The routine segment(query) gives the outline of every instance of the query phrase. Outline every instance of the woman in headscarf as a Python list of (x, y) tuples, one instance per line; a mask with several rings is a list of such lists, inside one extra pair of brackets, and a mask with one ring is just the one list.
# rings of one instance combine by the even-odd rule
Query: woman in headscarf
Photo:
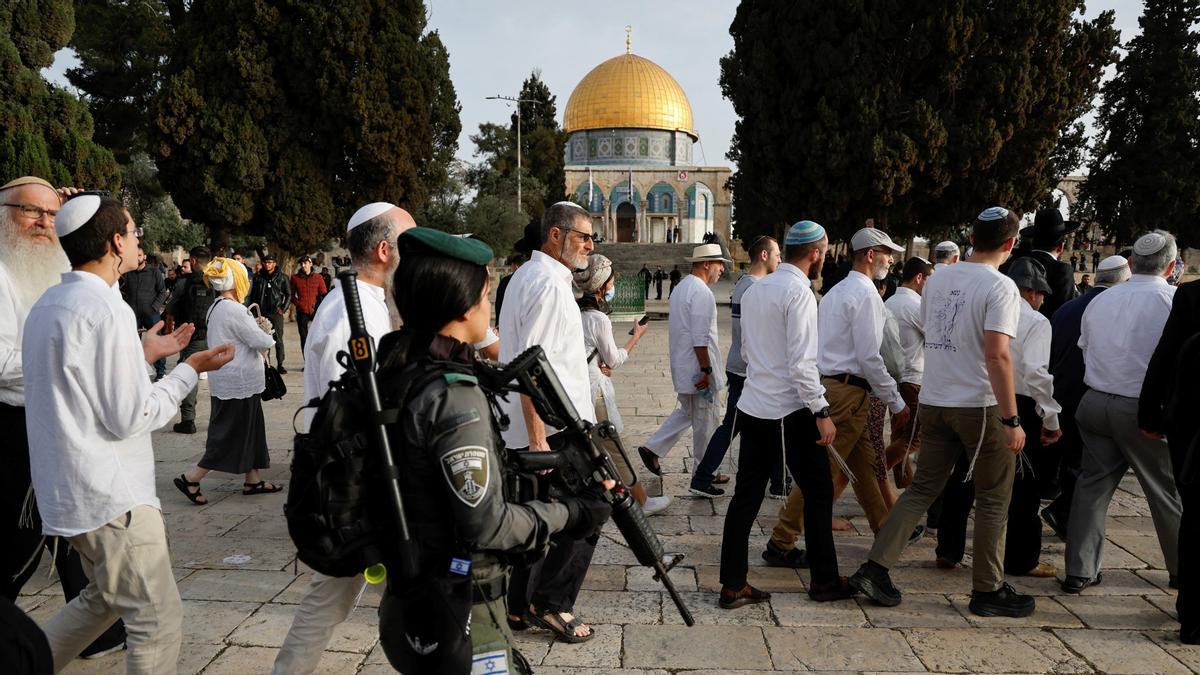
[(273, 337), (261, 328), (243, 303), (250, 286), (245, 267), (233, 259), (215, 258), (203, 270), (205, 283), (221, 294), (209, 309), (207, 320), (208, 339), (215, 344), (233, 343), (236, 347), (234, 359), (219, 371), (213, 371), (208, 381), (211, 395), (211, 413), (205, 454), (196, 466), (172, 481), (193, 504), (202, 505), (208, 502), (199, 489), (199, 482), (211, 471), (245, 474), (242, 494), (249, 495), (279, 492), (283, 487), (262, 480), (258, 470), (270, 467), (270, 460), (265, 433), (265, 424), (260, 395), (265, 388), (264, 367), (264, 351), (275, 345)]

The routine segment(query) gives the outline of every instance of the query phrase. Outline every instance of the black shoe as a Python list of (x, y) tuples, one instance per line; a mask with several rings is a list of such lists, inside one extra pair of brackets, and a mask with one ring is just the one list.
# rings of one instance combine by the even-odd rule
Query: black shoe
[(1053, 531), (1055, 536), (1065, 542), (1067, 533), (1066, 528), (1066, 521), (1060, 517), (1058, 513), (1054, 511), (1052, 505), (1041, 511), (1041, 518)]
[(1169, 575), (1168, 584), (1168, 588), (1170, 589), (1179, 590), (1179, 584), (1178, 579), (1176, 575)]
[(659, 459), (655, 454), (643, 446), (638, 446), (638, 453), (645, 467), (652, 473), (657, 476), (662, 476), (662, 471)]
[(1102, 573), (1098, 572), (1096, 578), (1091, 578), (1067, 575), (1061, 585), (1062, 590), (1067, 593), (1078, 594), (1086, 588), (1090, 586), (1099, 585), (1102, 581)]
[(809, 598), (816, 602), (825, 602), (841, 600), (853, 597), (859, 591), (850, 585), (846, 577), (838, 577), (837, 581), (826, 584), (810, 584), (808, 592)]
[(694, 483), (689, 488), (689, 492), (700, 497), (711, 498), (718, 497), (724, 495), (725, 491), (710, 484), (698, 488)]
[(911, 534), (906, 546), (910, 546), (923, 538), (926, 531), (925, 525), (917, 525)]
[(998, 590), (990, 592), (973, 591), (969, 607), (970, 611), (978, 616), (991, 617), (997, 616), (1010, 617), (1027, 617), (1035, 611), (1036, 604), (1033, 596), (1019, 593), (1006, 581)]
[(174, 432), (184, 434), (194, 434), (198, 431), (193, 420), (187, 420), (174, 424), (172, 428)]
[(719, 600), (719, 606), (724, 609), (734, 609), (749, 604), (753, 604), (767, 601), (771, 597), (770, 593), (755, 588), (746, 583), (741, 589), (735, 590), (725, 587), (721, 588)]
[(80, 658), (85, 659), (97, 659), (110, 654), (127, 649), (127, 643), (123, 637), (119, 643), (108, 645), (102, 644), (99, 640), (91, 645), (80, 653)]
[(283, 366), (281, 365), (277, 368), (277, 372), (282, 375), (283, 374), (288, 374), (288, 370)]
[(887, 569), (868, 559), (849, 580), (850, 585), (880, 605), (891, 607), (899, 605), (902, 599), (901, 593), (893, 584)]
[(798, 569), (805, 569), (809, 567), (805, 550), (794, 548), (790, 551), (786, 551), (768, 541), (766, 547), (762, 553), (762, 557), (768, 566), (777, 567), (784, 567)]

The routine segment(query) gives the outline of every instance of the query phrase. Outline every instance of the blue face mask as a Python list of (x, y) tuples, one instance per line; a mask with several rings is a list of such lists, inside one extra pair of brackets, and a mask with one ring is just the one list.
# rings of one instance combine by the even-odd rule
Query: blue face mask
[(607, 291), (606, 291), (603, 297), (606, 302), (612, 302), (615, 297), (615, 288), (611, 288)]

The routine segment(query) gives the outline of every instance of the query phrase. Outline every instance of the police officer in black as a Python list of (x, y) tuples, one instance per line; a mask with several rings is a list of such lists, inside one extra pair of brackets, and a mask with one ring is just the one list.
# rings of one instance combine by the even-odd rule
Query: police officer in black
[[(211, 260), (212, 256), (208, 247), (201, 245), (190, 249), (191, 274), (177, 281), (163, 313), (168, 317), (168, 330), (184, 323), (193, 323), (195, 329), (190, 342), (180, 353), (178, 363), (182, 363), (193, 354), (208, 349), (206, 332), (208, 310), (216, 300), (219, 294), (204, 283), (203, 270)], [(181, 421), (172, 427), (175, 433), (196, 434), (195, 416), (198, 388), (194, 387), (180, 404)]]
[(262, 256), (262, 267), (253, 278), (248, 301), (257, 304), (262, 315), (270, 320), (273, 327), (278, 370), (282, 375), (288, 372), (284, 366), (285, 349), (283, 328), (285, 315), (290, 305), (292, 292), (288, 276), (279, 269), (276, 257), (270, 253)]
[(468, 673), (474, 665), (481, 672), (528, 672), (528, 666), (512, 646), (505, 596), (510, 564), (524, 555), (538, 555), (548, 546), (550, 535), (563, 531), (580, 538), (596, 535), (611, 511), (604, 501), (571, 498), (558, 502), (515, 503), (507, 492), (504, 451), (493, 412), (494, 400), (475, 378), (475, 344), (486, 337), (491, 314), (487, 265), (493, 251), (484, 243), (418, 227), (401, 234), (398, 243), (401, 259), (394, 281), (394, 298), (405, 327), (381, 340), (379, 378), (385, 408), (400, 408), (400, 419), (388, 427), (410, 530), (418, 548), (419, 578), (405, 582), (389, 563), (388, 588), (380, 607), (380, 640), (391, 664), (403, 673)]

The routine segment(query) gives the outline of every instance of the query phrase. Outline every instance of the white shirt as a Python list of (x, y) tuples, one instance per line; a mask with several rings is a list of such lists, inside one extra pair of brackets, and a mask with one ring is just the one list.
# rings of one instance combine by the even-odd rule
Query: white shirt
[(693, 273), (683, 278), (672, 293), (669, 302), (669, 353), (673, 384), (677, 393), (694, 395), (699, 393), (695, 385), (701, 374), (699, 361), (694, 351), (694, 347), (707, 347), (710, 368), (710, 387), (713, 393), (722, 389), (724, 380), (718, 332), (715, 297), (708, 285)]
[(905, 364), (899, 382), (921, 385), (924, 366), (924, 333), (921, 314), (921, 295), (911, 289), (902, 286), (897, 288), (893, 296), (885, 302), (885, 306), (895, 318), (898, 326), (901, 347), (904, 355)]
[[(304, 350), (304, 400), (306, 404), (314, 399), (320, 399), (328, 390), (330, 382), (340, 379), (346, 370), (337, 362), (337, 352), (349, 350), (350, 325), (340, 280), (334, 280), (332, 289), (319, 306), (310, 326)], [(391, 331), (391, 322), (384, 289), (357, 279), (356, 283), (368, 335), (376, 346), (381, 338)], [(306, 433), (317, 408), (313, 405), (305, 408), (303, 427)]]
[(75, 271), (64, 274), (62, 283), (47, 290), (33, 306), (26, 322), (22, 345), (32, 482), (46, 535), (71, 536), (93, 531), (141, 504), (161, 509), (156, 493), (151, 432), (172, 420), (180, 402), (197, 383), (197, 373), (184, 362), (155, 384), (150, 381), (133, 311), (122, 299), (116, 285), (110, 286), (93, 273)]
[(851, 270), (846, 278), (831, 289), (822, 299), (818, 309), (819, 337), (818, 366), (821, 375), (828, 376), (850, 374), (866, 379), (871, 386), (873, 394), (889, 406), (893, 414), (902, 411), (906, 405), (900, 396), (896, 382), (888, 373), (880, 351), (882, 343), (885, 319), (883, 302), (873, 281), (860, 272)]
[(925, 366), (919, 403), (942, 407), (988, 407), (998, 404), (987, 373), (984, 345), (984, 331), (991, 331), (1017, 337), (1021, 299), (1013, 281), (990, 265), (962, 261), (931, 275), (922, 295), (922, 324), (925, 330)]
[(590, 356), (594, 349), (598, 354), (589, 360), (588, 370), (593, 402), (599, 393), (603, 393), (608, 420), (613, 423), (619, 433), (624, 430), (623, 422), (618, 409), (618, 403), (611, 377), (604, 374), (599, 368), (602, 363), (615, 370), (628, 360), (628, 350), (617, 347), (614, 340), (611, 319), (601, 311), (585, 310), (581, 312), (585, 351)]
[(24, 324), (29, 311), (13, 284), (6, 267), (0, 262), (0, 402), (12, 406), (24, 406), (25, 402), (21, 358), (21, 346)]
[(1078, 345), (1083, 351), (1085, 367), (1084, 383), (1090, 388), (1101, 392), (1132, 398), (1139, 398), (1150, 358), (1158, 343), (1171, 308), (1175, 289), (1159, 276), (1135, 274), (1125, 283), (1113, 287), (1096, 297), (1084, 311)]
[[(507, 363), (534, 345), (541, 345), (557, 376), (581, 418), (594, 422), (596, 418), (592, 399), (580, 312), (572, 291), (572, 273), (566, 266), (540, 251), (534, 251), (529, 262), (521, 266), (513, 275), (507, 288), (500, 318), (500, 361)], [(519, 395), (511, 394), (500, 400), (500, 409), (509, 417), (509, 427), (502, 434), (508, 448), (528, 447), (530, 442)], [(547, 425), (545, 434), (551, 435), (559, 430)]]
[(1048, 371), (1052, 332), (1050, 322), (1039, 312), (1035, 310), (1023, 299), (1020, 303), (1017, 337), (1010, 341), (1010, 350), (1012, 358), (1015, 394), (1034, 399), (1045, 428), (1052, 430), (1059, 430), (1058, 415), (1063, 407), (1053, 398), (1053, 379)]
[(780, 419), (805, 406), (815, 413), (828, 406), (817, 368), (818, 332), (817, 303), (811, 289), (811, 281), (800, 269), (788, 263), (782, 263), (776, 270), (751, 286), (741, 298), (743, 330), (741, 348), (747, 363), (747, 379), (737, 405), (738, 410), (760, 419)]
[(273, 337), (266, 334), (258, 325), (248, 308), (228, 298), (219, 298), (210, 308), (207, 325), (207, 339), (212, 346), (233, 343), (235, 347), (235, 355), (232, 361), (209, 374), (208, 382), (211, 395), (220, 400), (245, 399), (261, 393), (265, 387), (264, 369), (262, 351), (275, 345)]

